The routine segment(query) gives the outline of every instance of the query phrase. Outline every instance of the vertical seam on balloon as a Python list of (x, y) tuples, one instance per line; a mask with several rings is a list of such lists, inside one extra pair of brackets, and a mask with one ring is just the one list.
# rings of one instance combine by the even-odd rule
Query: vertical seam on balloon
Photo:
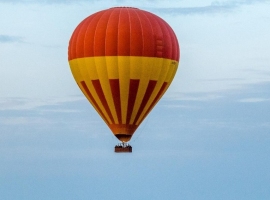
[[(150, 25), (152, 33), (152, 35), (154, 35), (155, 36), (152, 24), (150, 20), (149, 19), (148, 12), (142, 12), (142, 13), (145, 17)], [(153, 42), (154, 40), (154, 45), (153, 43), (154, 48), (154, 52), (156, 52), (156, 41), (154, 36)]]
[(140, 23), (141, 30), (142, 34), (141, 39), (142, 37), (142, 48), (143, 46), (142, 51), (142, 55), (140, 56), (143, 56), (144, 48), (145, 50), (144, 39), (144, 34), (143, 30), (140, 16), (138, 14), (139, 11), (137, 9), (135, 12), (137, 16)]
[[(106, 70), (107, 79), (109, 87), (109, 91), (107, 93), (109, 99), (106, 98), (106, 94), (104, 93), (106, 101), (109, 106), (110, 111), (113, 115), (112, 114), (115, 123), (119, 123), (119, 121), (116, 109), (114, 102), (114, 100), (111, 87), (109, 78), (108, 67), (106, 52), (106, 38), (108, 26), (109, 20), (112, 14), (112, 12), (110, 12), (109, 16), (105, 19), (107, 20), (106, 22), (105, 39), (104, 55)], [(107, 100), (113, 100), (111, 101), (107, 102), (109, 101)]]
[[(120, 44), (119, 45), (120, 37), (120, 31), (118, 30), (117, 37), (117, 50), (118, 66), (119, 72), (118, 70), (119, 75), (120, 89), (121, 105), (121, 109), (122, 123), (126, 123), (127, 112), (128, 104), (128, 95), (130, 94), (126, 94), (124, 91), (129, 88), (129, 83), (130, 77), (122, 77), (121, 74), (123, 74), (123, 70), (126, 71), (130, 71), (124, 66), (123, 68), (124, 61), (126, 60), (126, 56), (119, 56), (120, 50), (119, 48)], [(122, 12), (124, 8), (121, 8), (117, 10), (119, 10), (118, 17), (118, 28), (119, 30), (120, 28), (120, 21), (122, 16), (121, 13)]]
[(170, 33), (172, 42), (172, 46), (173, 52), (172, 50), (173, 56), (172, 54), (172, 59), (175, 60), (177, 59), (177, 53), (176, 49), (177, 51), (176, 42), (178, 40), (176, 40), (174, 32), (173, 33), (172, 29), (170, 29)]
[[(85, 32), (84, 38), (86, 37), (86, 35), (88, 32), (88, 30), (93, 19), (94, 18), (98, 15), (94, 15), (89, 22)], [(84, 39), (84, 46), (83, 45), (84, 53), (84, 58), (86, 55), (85, 54), (86, 50), (85, 52), (86, 42), (86, 40)]]
[[(86, 28), (86, 30), (84, 34), (84, 38), (83, 49), (83, 57), (82, 59), (87, 72), (86, 75), (89, 79), (90, 77), (87, 67), (86, 62), (85, 56), (86, 58), (86, 49), (85, 51), (86, 44), (86, 40), (85, 38), (87, 37), (86, 33), (87, 35), (87, 30), (88, 30), (93, 19), (94, 18), (98, 15), (96, 15), (91, 18), (88, 18), (88, 24)], [(91, 91), (87, 88), (89, 92)], [(92, 98), (94, 98), (93, 95)], [(85, 85), (85, 82), (84, 83)]]
[[(157, 27), (160, 31), (161, 35), (162, 47), (161, 52), (161, 56), (156, 55), (158, 56), (156, 57), (164, 58), (164, 34), (160, 25), (159, 22), (160, 19), (155, 17), (152, 17), (152, 21), (153, 19), (157, 25)], [(163, 61), (165, 60), (163, 59), (162, 59)], [(157, 43), (156, 45), (157, 48)], [(157, 38), (156, 41), (157, 42)]]
[[(128, 103), (127, 107), (128, 106), (126, 118), (126, 124), (129, 124), (130, 122), (130, 118), (132, 113), (132, 109), (133, 111), (135, 101), (130, 101), (131, 93), (132, 92), (134, 91), (131, 91), (133, 85), (132, 84), (135, 80), (134, 81), (130, 79), (131, 75), (130, 74), (131, 73), (129, 69), (129, 90), (128, 89), (129, 93), (128, 98)], [(129, 9), (127, 9), (129, 24), (129, 54), (128, 52), (129, 57), (131, 56), (130, 53), (131, 55), (131, 51), (130, 49), (132, 44), (131, 43), (131, 29), (130, 16)], [(135, 99), (137, 94), (138, 89), (138, 85), (139, 85), (136, 81), (135, 88), (133, 88), (133, 89), (137, 90), (133, 92), (137, 93), (135, 95)], [(131, 63), (130, 58), (128, 60), (129, 64), (129, 66), (126, 66), (130, 68), (130, 61)], [(132, 108), (129, 107), (131, 106)]]
[[(167, 26), (165, 26), (166, 29), (168, 33), (169, 38), (171, 45), (171, 50), (169, 58), (172, 59), (174, 59), (174, 54), (173, 56), (174, 48), (173, 39), (171, 35), (171, 29), (170, 31), (171, 28)], [(164, 24), (167, 22), (163, 22)]]
[[(116, 114), (116, 119), (117, 117), (116, 121), (114, 118), (114, 121), (120, 123), (119, 121), (122, 120), (117, 118), (119, 118), (118, 115), (118, 114), (115, 103), (114, 96), (112, 89), (111, 81), (110, 80), (108, 71), (108, 65), (106, 52), (107, 44), (106, 45), (107, 41), (106, 37), (107, 35), (108, 25), (112, 15), (114, 11), (113, 9), (110, 13), (109, 17), (108, 17), (106, 26), (105, 35), (105, 46), (104, 50), (105, 54), (105, 62), (106, 68), (107, 70), (106, 70), (109, 83), (110, 89), (110, 94), (113, 101), (114, 102), (112, 102), (114, 111)], [(111, 112), (113, 112), (112, 109)]]
[(176, 41), (174, 36), (175, 36), (171, 27), (167, 27), (168, 30), (169, 28), (169, 31), (170, 35), (169, 33), (171, 40), (172, 50), (171, 55), (172, 53), (171, 57), (173, 57), (171, 59), (175, 60), (176, 59), (176, 55), (177, 51), (174, 50), (176, 50), (176, 46), (175, 45)]
[(118, 20), (117, 31), (118, 29), (117, 34), (117, 56), (119, 56), (119, 30), (120, 26), (119, 28), (120, 22), (119, 24), (120, 20), (120, 19), (122, 8), (121, 8), (118, 14)]
[[(164, 25), (163, 21), (164, 23), (164, 20), (160, 18), (155, 18), (156, 22), (159, 26), (162, 33), (163, 38), (162, 42), (163, 40), (163, 45), (162, 58), (168, 58), (167, 51), (168, 48), (166, 48), (166, 45), (168, 41), (167, 41), (165, 37), (164, 39), (164, 35), (168, 35), (168, 34), (165, 34), (164, 31), (165, 23)], [(168, 31), (165, 31), (166, 32), (168, 33)]]
[[(105, 33), (105, 47), (104, 52), (105, 52), (104, 56), (108, 56), (106, 54), (106, 50), (107, 44), (106, 46), (107, 40), (107, 36), (106, 38), (108, 28), (108, 24), (111, 16), (113, 12), (114, 11), (112, 11), (109, 16), (107, 21)], [(107, 66), (107, 65), (106, 64), (106, 66)]]
[[(131, 49), (130, 51), (131, 45), (131, 22), (130, 24), (131, 20), (130, 22), (130, 16), (129, 9), (127, 9), (128, 16), (129, 22), (129, 56), (132, 56), (130, 55), (131, 53)], [(129, 62), (130, 64), (130, 59)]]
[(178, 40), (176, 35), (174, 31), (172, 29), (172, 33), (174, 37), (175, 44), (175, 48), (176, 52), (175, 50), (176, 56), (175, 57), (176, 61), (178, 61), (179, 62), (180, 57), (179, 59), (180, 53), (180, 48)]
[[(129, 49), (128, 49), (129, 51), (128, 56), (129, 54), (128, 65), (127, 67), (129, 68), (129, 81), (130, 83), (129, 88), (131, 84), (131, 68), (130, 70), (131, 62), (131, 58), (130, 60), (131, 54), (131, 22), (129, 9), (127, 9), (128, 14), (129, 30)], [(128, 113), (127, 114), (127, 119), (126, 123), (128, 124), (130, 123), (130, 119), (131, 113), (128, 117)], [(136, 91), (136, 95), (137, 95), (138, 87), (137, 87)], [(129, 103), (130, 103), (128, 98), (128, 105), (129, 107)], [(127, 112), (128, 112), (129, 112), (129, 109), (127, 109)], [(129, 89), (129, 93), (130, 95), (130, 91)], [(131, 109), (132, 111), (133, 109), (133, 108)], [(133, 106), (134, 107), (134, 103)]]
[(96, 41), (96, 38), (95, 40), (97, 33), (97, 28), (100, 22), (102, 17), (107, 13), (105, 12), (103, 12), (101, 16), (100, 15), (97, 23), (95, 27), (94, 39), (93, 37), (94, 40), (93, 51), (94, 56), (96, 56), (95, 52), (95, 48), (96, 44), (95, 45)]
[(122, 114), (122, 99), (121, 101), (122, 95), (121, 96), (122, 91), (121, 93), (120, 79), (120, 75), (119, 62), (119, 25), (121, 9), (120, 8), (120, 12), (118, 11), (117, 29), (117, 34), (116, 49), (117, 55), (114, 56), (117, 56), (117, 60), (118, 72), (119, 88), (120, 96), (120, 106), (121, 110), (120, 108), (121, 116), (121, 122), (122, 124), (124, 120), (123, 118), (124, 116)]
[(79, 43), (78, 41), (79, 39), (78, 35), (79, 37), (80, 33), (81, 32), (84, 25), (88, 19), (87, 19), (81, 23), (80, 27), (77, 27), (80, 29), (76, 32), (78, 32), (76, 39), (76, 44), (75, 42), (76, 45), (75, 50), (76, 54), (75, 52), (75, 58), (76, 58), (80, 57), (78, 55), (78, 51), (76, 50), (80, 47), (78, 47)]
[[(99, 18), (98, 20), (100, 19), (100, 15), (102, 15), (102, 11), (99, 12), (94, 14), (95, 15), (89, 16), (92, 18), (87, 18), (91, 20), (89, 22), (88, 20), (88, 25), (86, 30), (85, 32), (85, 36), (88, 32), (88, 31), (92, 29), (92, 24), (94, 20), (94, 19)], [(94, 56), (94, 45), (90, 46), (88, 46), (89, 49), (92, 48), (92, 55), (90, 56)], [(84, 40), (84, 52), (86, 52), (85, 50), (86, 44), (86, 42), (85, 44), (86, 40)], [(91, 39), (92, 40), (94, 41), (95, 34), (94, 34)], [(96, 25), (98, 22), (97, 20)], [(86, 54), (83, 55), (86, 56)], [(96, 33), (96, 30), (95, 31)]]
[[(161, 23), (164, 28), (164, 30), (168, 33), (166, 34), (169, 38), (167, 41), (167, 43), (170, 42), (170, 47), (171, 45), (170, 51), (170, 55), (169, 53), (167, 57), (170, 59), (174, 59), (173, 56), (173, 51), (174, 51), (173, 47), (173, 43), (171, 35), (171, 33), (170, 29), (171, 29), (169, 25), (163, 20), (162, 19)], [(167, 48), (165, 49), (170, 49), (168, 48)]]

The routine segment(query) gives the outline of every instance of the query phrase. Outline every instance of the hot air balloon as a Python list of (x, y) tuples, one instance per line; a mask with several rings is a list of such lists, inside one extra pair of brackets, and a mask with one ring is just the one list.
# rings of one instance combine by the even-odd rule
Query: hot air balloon
[(162, 19), (156, 15), (140, 9), (128, 7), (115, 7), (94, 13), (82, 21), (76, 28), (73, 33), (69, 42), (68, 53), (68, 59), (71, 71), (77, 84), (83, 93), (113, 133), (123, 144), (129, 141), (136, 130), (145, 118), (157, 103), (168, 88), (172, 81), (178, 68), (180, 53), (177, 37), (171, 27)]

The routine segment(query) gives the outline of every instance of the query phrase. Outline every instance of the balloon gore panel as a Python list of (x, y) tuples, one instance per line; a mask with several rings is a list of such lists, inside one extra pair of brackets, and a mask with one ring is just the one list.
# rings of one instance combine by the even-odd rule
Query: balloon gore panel
[(153, 108), (169, 87), (174, 77), (178, 67), (180, 55), (179, 45), (176, 37), (170, 26), (161, 18), (151, 13), (139, 9), (123, 7), (119, 7), (101, 11), (91, 15), (81, 22), (75, 30), (70, 40), (68, 55), (69, 62), (72, 73), (79, 87), (86, 97), (108, 126), (116, 137), (123, 142), (129, 141), (137, 128)]

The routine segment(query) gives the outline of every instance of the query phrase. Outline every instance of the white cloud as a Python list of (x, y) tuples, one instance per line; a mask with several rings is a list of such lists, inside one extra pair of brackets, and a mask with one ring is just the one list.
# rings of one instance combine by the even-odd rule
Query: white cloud
[(0, 43), (10, 43), (19, 42), (23, 42), (23, 38), (21, 37), (6, 35), (0, 35)]
[(57, 4), (61, 3), (59, 4), (66, 3), (74, 3), (86, 1), (88, 0), (77, 0), (79, 1), (75, 0), (0, 0), (0, 3), (26, 3), (31, 4), (35, 3), (42, 4)]
[(5, 125), (21, 125), (50, 125), (54, 124), (54, 122), (48, 119), (37, 117), (0, 117), (0, 124)]
[[(148, 8), (151, 10), (161, 13), (165, 14), (180, 15), (189, 15), (200, 14), (198, 15), (205, 14), (209, 14), (228, 13), (234, 11), (242, 6), (249, 5), (257, 3), (268, 3), (268, 1), (266, 0), (250, 0), (238, 1), (233, 0), (231, 1), (211, 1), (213, 2), (208, 1), (196, 2), (194, 6), (186, 6), (184, 7), (179, 5), (177, 6), (172, 6), (169, 4), (159, 3), (162, 1), (157, 1), (157, 5), (152, 5), (152, 8)], [(183, 5), (185, 1), (180, 3)]]
[(263, 102), (270, 101), (270, 99), (268, 98), (259, 98), (255, 97), (253, 98), (244, 98), (239, 100), (238, 102), (249, 103), (258, 103)]
[[(74, 96), (73, 97), (61, 98), (40, 99), (22, 98), (4, 98), (0, 99), (0, 110), (32, 110), (43, 106), (47, 106), (58, 105), (62, 103), (73, 102), (84, 100), (86, 101), (84, 97)], [(76, 110), (64, 109), (45, 110), (43, 111), (65, 112), (77, 112)]]
[(178, 93), (180, 94), (174, 93), (176, 94), (171, 94), (166, 96), (165, 98), (169, 100), (176, 101), (210, 101), (219, 99), (223, 98), (223, 96), (218, 94), (212, 93), (214, 94), (203, 93), (201, 94), (197, 93), (191, 94), (193, 93), (187, 94), (189, 93)]

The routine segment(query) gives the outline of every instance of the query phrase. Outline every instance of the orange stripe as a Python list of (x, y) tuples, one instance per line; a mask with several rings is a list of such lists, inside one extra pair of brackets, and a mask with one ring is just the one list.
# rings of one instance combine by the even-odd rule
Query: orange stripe
[(104, 94), (99, 80), (92, 80), (93, 85), (101, 101), (101, 102), (105, 109), (113, 124), (114, 123), (115, 123), (112, 115), (107, 102)]
[[(81, 85), (78, 84), (82, 91), (86, 91), (85, 92), (90, 100), (91, 100), (94, 105), (94, 106), (98, 111), (99, 112), (106, 123), (109, 124), (109, 123), (106, 119), (106, 118), (98, 105), (94, 99), (85, 82), (83, 81), (80, 82)], [(81, 87), (82, 85), (82, 89)]]
[(140, 80), (136, 80), (132, 79), (130, 80), (129, 95), (128, 102), (127, 117), (126, 124), (129, 124), (130, 122), (131, 117), (133, 109), (135, 103), (136, 97), (138, 90)]
[(135, 125), (137, 121), (146, 105), (156, 85), (157, 81), (155, 80), (149, 80), (149, 82), (144, 96), (141, 104), (137, 114), (134, 121), (134, 123)]

